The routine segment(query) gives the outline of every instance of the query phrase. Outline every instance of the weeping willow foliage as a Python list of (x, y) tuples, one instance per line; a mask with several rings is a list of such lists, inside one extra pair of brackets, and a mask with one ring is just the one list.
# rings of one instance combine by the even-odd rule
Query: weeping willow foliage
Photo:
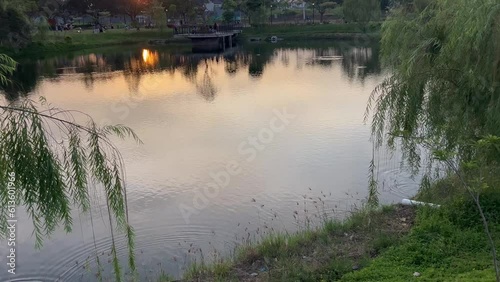
[[(381, 47), (382, 61), (392, 74), (373, 92), (368, 104), (366, 117), (373, 112), (372, 133), (375, 148), (385, 145), (394, 150), (400, 143), (403, 154), (403, 161), (410, 165), (414, 173), (420, 170), (422, 155), (428, 154), (426, 168), (431, 169), (434, 161), (443, 164), (458, 178), (475, 203), (479, 212), (490, 243), (497, 280), (500, 281), (500, 271), (495, 244), (479, 200), (481, 191), (489, 187), (497, 187), (500, 171), (500, 59), (500, 0), (418, 0), (410, 3), (406, 2), (393, 10), (391, 15), (383, 25)], [(430, 183), (427, 172), (421, 185)], [(418, 150), (423, 147), (427, 148), (426, 153)]]
[[(62, 226), (66, 232), (71, 232), (73, 221), (71, 214), (72, 208), (77, 208), (84, 213), (91, 212), (91, 187), (102, 187), (105, 193), (111, 229), (113, 263), (116, 281), (121, 281), (122, 277), (116, 249), (114, 228), (126, 235), (129, 251), (129, 268), (135, 274), (134, 247), (134, 233), (128, 219), (127, 197), (124, 179), (123, 161), (119, 152), (110, 139), (110, 135), (122, 138), (130, 137), (136, 141), (141, 142), (131, 129), (122, 125), (98, 127), (90, 117), (79, 112), (61, 110), (46, 104), (42, 98), (40, 104), (30, 100), (6, 106), (0, 104), (0, 238), (6, 238), (9, 196), (7, 186), (9, 174), (15, 173), (15, 193), (16, 205), (25, 207), (33, 222), (36, 247), (41, 248), (44, 238), (51, 235), (57, 227)], [(16, 63), (8, 57), (0, 55), (0, 82), (8, 82), (7, 75), (12, 73)], [(75, 118), (77, 114), (88, 122), (84, 125), (76, 122)]]
[(383, 64), (392, 72), (391, 76), (374, 90), (368, 104), (367, 113), (373, 113), (372, 132), (375, 146), (379, 147), (385, 144), (391, 148), (395, 148), (396, 140), (400, 140), (405, 160), (415, 171), (419, 169), (421, 155), (418, 149), (424, 139), (440, 149), (458, 153), (459, 158), (466, 160), (473, 157), (470, 145), (488, 135), (500, 135), (500, 35), (500, 0), (429, 0), (417, 5), (408, 4), (393, 10), (391, 15), (383, 25), (382, 31), (381, 54)]
[(0, 85), (7, 85), (9, 82), (8, 76), (9, 77), (12, 75), (16, 68), (17, 63), (11, 58), (8, 56), (4, 54), (0, 54)]

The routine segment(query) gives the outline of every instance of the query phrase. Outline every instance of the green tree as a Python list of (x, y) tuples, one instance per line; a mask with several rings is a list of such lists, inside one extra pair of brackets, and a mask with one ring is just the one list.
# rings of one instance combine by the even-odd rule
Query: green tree
[(100, 23), (100, 18), (102, 17), (109, 16), (113, 13), (118, 12), (118, 8), (114, 5), (110, 4), (114, 2), (111, 0), (106, 1), (88, 0), (69, 0), (65, 2), (64, 9), (67, 9), (75, 13), (82, 15), (89, 15), (93, 17), (95, 25), (96, 24)]
[(321, 3), (316, 4), (316, 7), (318, 7), (318, 12), (320, 15), (320, 23), (322, 23), (324, 14), (330, 9), (332, 9), (336, 7), (337, 3), (335, 2), (328, 1), (324, 2), (324, 1), (318, 0), (319, 3), (321, 1)]
[(304, 1), (309, 4), (309, 8), (310, 7), (312, 6), (315, 11), (317, 11), (320, 16), (320, 23), (323, 22), (323, 17), (327, 10), (335, 8), (337, 5), (337, 1), (319, 0), (306, 0), (308, 1)]
[(364, 31), (366, 31), (367, 24), (371, 21), (379, 20), (381, 14), (380, 5), (381, 7), (380, 0), (345, 0), (343, 4), (343, 9), (345, 20), (349, 22), (353, 22), (357, 23), (361, 26)]
[[(403, 151), (404, 160), (416, 173), (422, 165), (430, 173), (435, 160), (446, 165), (451, 171), (460, 177), (464, 185), (476, 201), (483, 185), (476, 189), (470, 188), (477, 186), (478, 180), (486, 186), (496, 187), (500, 170), (500, 146), (496, 136), (500, 136), (500, 8), (498, 0), (436, 0), (407, 3), (394, 9), (382, 28), (382, 61), (392, 74), (373, 93), (368, 106), (368, 112), (373, 112), (372, 131), (376, 148), (386, 143), (392, 150), (398, 145)], [(479, 163), (481, 167), (487, 167), (488, 174), (477, 174), (469, 179), (461, 176)], [(477, 147), (483, 143), (493, 144), (494, 150), (485, 155)], [(494, 253), (494, 264), (497, 271), (497, 279), (500, 279), (496, 257)], [(483, 220), (485, 229), (489, 234), (487, 221)], [(488, 176), (495, 176), (494, 181), (490, 181)], [(494, 245), (490, 237), (490, 244), (495, 252)], [(481, 208), (478, 204), (478, 210), (482, 214)], [(423, 145), (427, 150), (420, 150)]]
[(267, 0), (247, 0), (245, 4), (245, 9), (251, 25), (256, 25), (256, 26), (264, 24), (267, 21), (269, 13), (269, 9), (271, 4), (271, 1)]
[[(393, 71), (393, 75), (377, 88), (372, 97), (370, 106), (374, 106), (375, 114), (373, 129), (378, 144), (386, 137), (391, 145), (399, 135), (412, 136), (417, 134), (442, 140), (446, 147), (459, 149), (463, 145), (487, 135), (500, 135), (500, 94), (498, 86), (500, 82), (500, 47), (499, 8), (496, 0), (437, 0), (430, 6), (421, 12), (396, 10), (382, 26), (382, 62)], [(405, 139), (404, 148), (410, 151), (411, 160), (417, 160), (415, 141)]]
[(30, 23), (28, 17), (24, 13), (22, 9), (20, 10), (12, 4), (12, 5), (4, 3), (0, 5), (0, 46), (6, 46), (12, 48), (21, 48), (27, 45), (31, 40), (31, 28)]
[(149, 8), (149, 13), (151, 16), (155, 24), (162, 32), (164, 28), (165, 28), (167, 24), (167, 20), (165, 8), (163, 7), (163, 3), (159, 0), (153, 0), (150, 7)]
[(223, 16), (222, 14), (223, 22), (227, 24), (228, 24), (233, 22), (235, 17), (235, 13), (234, 9), (224, 9)]
[[(134, 246), (134, 233), (128, 219), (127, 197), (124, 179), (123, 162), (120, 153), (110, 140), (112, 135), (122, 138), (131, 137), (141, 142), (132, 130), (122, 125), (98, 127), (90, 117), (86, 116), (88, 123), (84, 125), (75, 122), (73, 115), (78, 112), (66, 111), (48, 106), (42, 98), (41, 105), (29, 100), (7, 105), (0, 105), (0, 238), (7, 238), (7, 220), (13, 207), (24, 206), (33, 222), (36, 247), (41, 247), (44, 237), (49, 236), (60, 224), (67, 232), (71, 232), (73, 221), (71, 215), (72, 207), (77, 207), (81, 212), (93, 214), (90, 199), (94, 189), (100, 188), (104, 190), (108, 211), (112, 241), (112, 255), (116, 281), (121, 281), (122, 277), (115, 242), (115, 227), (127, 236), (129, 251), (129, 268), (135, 273)], [(0, 83), (4, 85), (10, 83), (9, 77), (15, 71), (16, 62), (4, 54), (0, 54)], [(95, 252), (98, 265), (100, 264), (96, 246)]]
[(172, 13), (176, 13), (177, 11), (177, 6), (174, 4), (170, 4), (168, 7), (169, 14), (170, 12)]
[(3, 0), (0, 2), (0, 6), (15, 8), (19, 11), (23, 13), (29, 13), (34, 11), (38, 9), (38, 4), (36, 0)]
[(222, 16), (225, 23), (230, 23), (234, 21), (235, 14), (235, 10), (237, 7), (237, 3), (233, 0), (224, 0), (222, 6), (222, 8), (224, 11)]
[[(138, 29), (139, 29), (139, 26), (137, 20), (137, 16), (141, 15), (143, 12), (147, 11), (149, 7), (151, 7), (152, 0), (112, 0), (114, 1), (118, 11), (124, 13), (130, 17), (132, 21), (132, 25)], [(103, 1), (101, 2), (105, 2), (107, 1)]]
[(33, 37), (36, 37), (37, 40), (43, 42), (46, 40), (50, 31), (50, 26), (46, 18), (42, 16), (33, 21), (32, 23), (33, 29), (34, 27)]
[[(38, 11), (48, 18), (53, 18), (56, 16), (60, 16), (64, 18), (65, 18), (64, 10), (65, 0), (37, 0), (36, 6), (38, 7)], [(26, 1), (30, 1), (28, 0), (23, 0)]]
[[(203, 16), (205, 9), (205, 0), (164, 0), (163, 5), (167, 7), (175, 6), (175, 9), (172, 10), (175, 14), (181, 17), (183, 21), (183, 23), (187, 23), (188, 20), (194, 20), (199, 16)], [(171, 10), (169, 8), (169, 13)]]

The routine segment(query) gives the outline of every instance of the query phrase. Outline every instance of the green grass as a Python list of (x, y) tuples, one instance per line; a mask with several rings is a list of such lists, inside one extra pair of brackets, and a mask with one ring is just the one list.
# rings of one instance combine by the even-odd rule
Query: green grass
[(174, 281), (176, 280), (167, 274), (163, 272), (162, 271), (157, 280), (157, 282), (169, 282)]
[(165, 40), (171, 43), (177, 43), (182, 44), (183, 40), (174, 40), (171, 29), (166, 29), (161, 32), (158, 30), (150, 30), (144, 29), (139, 31), (133, 30), (127, 30), (109, 30), (104, 33), (94, 34), (89, 30), (85, 30), (79, 33), (76, 30), (64, 32), (51, 32), (43, 39), (35, 37), (33, 42), (25, 48), (20, 50), (4, 49), (0, 51), (9, 54), (16, 58), (23, 57), (42, 57), (46, 55), (57, 54), (76, 51), (92, 49), (103, 47), (142, 44), (146, 45), (150, 40), (159, 39)]
[(236, 278), (231, 272), (233, 265), (231, 262), (222, 260), (220, 260), (213, 264), (209, 265), (202, 262), (200, 263), (192, 263), (188, 268), (184, 276), (184, 279), (189, 281), (192, 280), (196, 280), (200, 277), (205, 277), (210, 276), (210, 279), (214, 281), (226, 281), (236, 279)]
[[(190, 267), (185, 274), (186, 281), (240, 281), (251, 278), (254, 273), (264, 281), (333, 281), (367, 264), (373, 256), (377, 255), (400, 240), (409, 229), (409, 225), (413, 217), (411, 208), (395, 207), (386, 207), (376, 210), (363, 210), (355, 213), (345, 221), (327, 221), (320, 229), (307, 230), (292, 234), (284, 233), (271, 234), (258, 243), (245, 246), (239, 249), (233, 260), (225, 261), (221, 264), (195, 264)], [(399, 217), (405, 217), (408, 221), (408, 226), (399, 221)], [(393, 217), (398, 217), (398, 222), (390, 223)]]
[[(251, 273), (257, 273), (260, 281), (462, 281), (495, 281), (495, 276), (490, 247), (477, 210), (472, 200), (468, 198), (454, 178), (450, 177), (439, 181), (421, 190), (416, 199), (441, 204), (441, 208), (419, 207), (385, 206), (376, 210), (360, 210), (344, 221), (328, 221), (319, 229), (302, 231), (295, 234), (278, 233), (268, 236), (258, 243), (241, 247), (232, 261), (225, 261), (221, 264), (194, 266), (186, 272), (187, 281), (240, 281), (251, 278)], [(482, 191), (481, 204), (488, 219), (490, 228), (498, 250), (500, 246), (500, 193), (492, 188)], [(413, 276), (415, 272), (421, 273), (418, 277)]]
[[(419, 194), (419, 200), (432, 200), (442, 204), (442, 208), (421, 208), (418, 212), (415, 225), (410, 234), (399, 243), (391, 247), (384, 254), (370, 262), (367, 267), (357, 272), (350, 273), (342, 277), (342, 281), (407, 281), (416, 280), (412, 273), (417, 272), (421, 274), (417, 279), (421, 281), (495, 281), (495, 276), (490, 247), (477, 210), (472, 201), (465, 196), (453, 178), (447, 178), (433, 185)], [(492, 190), (483, 191), (481, 204), (489, 220), (490, 227), (496, 242), (496, 248), (500, 248), (500, 192)]]
[(130, 44), (143, 42), (147, 42), (151, 39), (166, 39), (172, 37), (172, 29), (165, 29), (162, 33), (158, 30), (147, 29), (143, 29), (139, 31), (135, 30), (127, 30), (121, 29), (119, 30), (109, 30), (104, 33), (95, 34), (90, 30), (85, 30), (79, 33), (75, 30), (66, 32), (51, 32), (43, 43), (64, 43), (66, 42), (65, 38), (69, 36), (71, 39), (71, 43), (77, 45), (100, 45), (123, 44)]
[(248, 28), (244, 29), (243, 35), (248, 38), (259, 37), (263, 39), (268, 38), (272, 36), (276, 36), (280, 38), (291, 40), (327, 39), (349, 39), (358, 38), (361, 36), (377, 38), (380, 30), (380, 23), (371, 23), (364, 32), (358, 24), (327, 24), (305, 25), (268, 25), (257, 27)]

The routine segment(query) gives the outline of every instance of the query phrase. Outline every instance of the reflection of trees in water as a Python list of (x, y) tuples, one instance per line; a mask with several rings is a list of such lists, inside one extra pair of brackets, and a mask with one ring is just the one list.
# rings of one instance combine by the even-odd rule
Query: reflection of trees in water
[(338, 63), (342, 55), (341, 51), (337, 48), (316, 48), (311, 50), (313, 54), (308, 54), (309, 58), (305, 59), (306, 65), (325, 68), (330, 68), (334, 65)]
[(241, 66), (239, 65), (239, 61), (237, 55), (238, 54), (232, 54), (227, 56), (226, 55), (224, 62), (224, 68), (225, 72), (231, 76), (233, 76), (237, 73)]
[(282, 64), (283, 65), (288, 67), (290, 63), (290, 61), (289, 52), (283, 52), (283, 50), (280, 50), (277, 55), (278, 56), (280, 61)]
[(18, 65), (17, 69), (12, 78), (11, 77), (12, 82), (6, 86), (2, 86), (0, 88), (5, 94), (5, 96), (8, 101), (12, 101), (24, 96), (25, 96), (34, 91), (37, 85), (40, 75), (38, 72), (39, 70), (37, 67), (35, 62), (26, 62)]
[(188, 60), (190, 59), (184, 61), (187, 62), (183, 65), (182, 69), (182, 73), (185, 78), (191, 81), (194, 81), (196, 78), (198, 71), (198, 69), (199, 61), (195, 60)]
[(305, 66), (328, 68), (338, 65), (342, 65), (342, 70), (351, 79), (362, 81), (368, 76), (374, 74), (379, 74), (381, 70), (378, 57), (379, 51), (379, 47), (376, 43), (372, 46), (353, 46), (343, 41), (342, 43), (332, 47), (303, 48), (289, 47), (290, 48), (277, 47), (271, 44), (261, 44), (254, 46), (247, 46), (245, 50), (231, 56), (225, 57), (225, 68), (226, 72), (233, 75), (242, 69), (243, 66), (248, 66), (248, 73), (253, 77), (260, 77), (264, 74), (266, 66), (276, 60), (284, 66), (290, 66), (290, 56), (294, 53), (296, 62), (296, 68), (301, 69)]
[(274, 53), (276, 49), (273, 45), (269, 44), (260, 44), (252, 47), (248, 49), (250, 52), (248, 70), (250, 76), (254, 77), (259, 78), (263, 75), (265, 68), (267, 64), (271, 63)]
[(232, 53), (228, 55), (224, 56), (225, 72), (231, 76), (233, 76), (240, 71), (244, 70), (250, 63), (252, 59), (252, 56), (248, 53), (240, 50), (240, 51)]
[[(149, 73), (163, 71), (173, 74), (177, 72), (189, 81), (196, 84), (201, 94), (209, 100), (214, 99), (216, 92), (213, 72), (207, 71), (207, 67), (223, 64), (225, 73), (232, 76), (240, 72), (247, 72), (250, 76), (258, 78), (264, 74), (267, 65), (276, 62), (286, 67), (295, 59), (296, 68), (313, 67), (329, 68), (340, 65), (344, 73), (352, 80), (362, 81), (371, 74), (377, 74), (381, 71), (378, 59), (378, 46), (353, 46), (343, 42), (330, 47), (284, 47), (273, 44), (258, 44), (246, 46), (242, 49), (233, 49), (223, 54), (195, 54), (174, 50), (152, 50), (144, 49), (121, 52), (114, 52), (73, 56), (65, 56), (48, 59), (37, 62), (22, 62), (14, 77), (17, 84), (3, 89), (10, 99), (32, 92), (35, 88), (40, 76), (58, 79), (61, 75), (82, 74), (81, 79), (87, 89), (92, 89), (96, 82), (110, 79), (117, 76), (109, 73), (116, 71), (122, 71), (130, 91), (134, 93), (139, 91), (142, 76)], [(333, 59), (316, 59), (320, 57), (328, 57), (341, 55), (343, 60)], [(202, 82), (197, 81), (199, 68), (204, 72)]]
[(215, 98), (217, 94), (217, 89), (214, 83), (213, 84), (212, 76), (215, 74), (213, 69), (209, 66), (209, 64), (207, 60), (205, 60), (205, 71), (201, 80), (201, 82), (196, 82), (196, 87), (200, 95), (206, 99), (208, 101), (213, 101)]
[(377, 46), (371, 46), (355, 47), (348, 45), (341, 45), (329, 48), (319, 48), (308, 50), (312, 52), (296, 52), (298, 68), (303, 66), (300, 62), (306, 62), (303, 64), (310, 66), (328, 68), (340, 64), (344, 72), (351, 81), (355, 79), (363, 82), (366, 77), (373, 74), (379, 74), (381, 70), (378, 58), (378, 53), (379, 51)]
[(356, 78), (362, 81), (370, 75), (375, 74), (379, 74), (381, 71), (379, 60), (379, 51), (378, 47), (354, 47), (343, 53), (344, 58), (342, 62), (342, 66), (343, 70), (351, 80)]
[(87, 89), (88, 91), (92, 91), (94, 86), (95, 80), (93, 73), (84, 73), (83, 80), (83, 82), (86, 90)]
[(139, 90), (141, 79), (143, 75), (141, 72), (130, 72), (128, 71), (123, 73), (125, 81), (126, 81), (129, 91), (132, 94), (136, 94), (140, 91)]
[(239, 67), (236, 59), (235, 56), (228, 56), (225, 61), (225, 72), (232, 76), (234, 76), (238, 71)]

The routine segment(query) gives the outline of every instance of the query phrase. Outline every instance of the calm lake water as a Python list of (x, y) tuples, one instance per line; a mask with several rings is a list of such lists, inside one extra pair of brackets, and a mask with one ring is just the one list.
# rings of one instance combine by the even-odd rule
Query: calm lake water
[[(311, 221), (311, 225), (319, 223), (321, 214), (340, 218), (364, 201), (367, 195), (368, 171), (372, 150), (368, 125), (362, 123), (368, 96), (385, 75), (378, 62), (378, 46), (358, 46), (347, 43), (321, 43), (313, 45), (258, 44), (232, 50), (225, 54), (191, 54), (189, 49), (156, 49), (138, 48), (100, 50), (92, 53), (70, 55), (23, 63), (16, 77), (23, 83), (3, 91), (7, 100), (15, 101), (20, 94), (35, 100), (42, 95), (54, 106), (88, 113), (98, 124), (123, 124), (133, 128), (145, 145), (137, 145), (132, 140), (116, 141), (126, 165), (130, 219), (136, 231), (136, 259), (142, 281), (152, 281), (162, 271), (179, 277), (189, 263), (203, 256), (205, 260), (230, 255), (236, 245), (279, 230), (297, 231), (307, 225), (306, 215)], [(93, 229), (90, 216), (74, 213), (74, 231), (69, 235), (60, 230), (44, 242), (42, 250), (35, 250), (30, 219), (19, 210), (18, 245), (17, 276), (6, 275), (6, 265), (0, 266), (0, 280), (25, 281), (95, 281), (97, 268), (94, 261), (97, 248), (107, 281), (111, 276), (110, 249), (111, 241), (105, 206), (97, 192), (92, 213)], [(400, 166), (398, 157), (379, 151), (378, 174), (382, 202), (390, 203), (412, 195), (418, 186)], [(123, 236), (118, 237), (120, 258), (126, 263), (126, 249)], [(1, 242), (1, 256), (5, 257), (7, 242)]]

